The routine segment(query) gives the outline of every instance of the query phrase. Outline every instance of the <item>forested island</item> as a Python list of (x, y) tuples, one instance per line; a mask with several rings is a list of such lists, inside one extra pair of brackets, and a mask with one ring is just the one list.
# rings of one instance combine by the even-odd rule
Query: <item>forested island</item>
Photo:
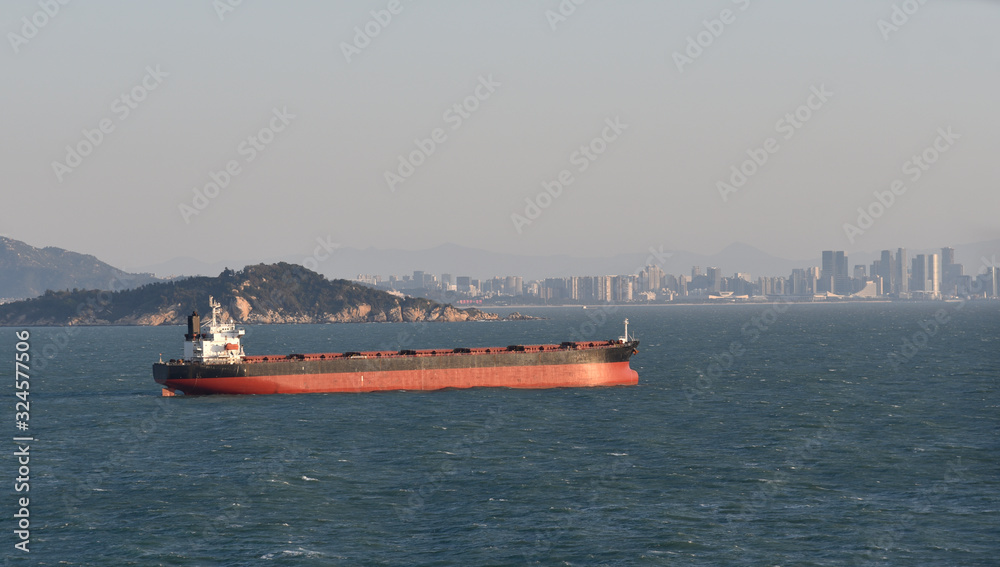
[[(0, 326), (123, 325), (177, 325), (185, 323), (187, 315), (196, 309), (201, 313), (209, 313), (209, 295), (223, 305), (223, 316), (244, 324), (458, 321), (501, 320), (498, 315), (472, 308), (461, 309), (422, 298), (407, 297), (378, 290), (345, 280), (332, 280), (298, 265), (278, 263), (248, 266), (238, 271), (227, 269), (215, 277), (194, 277), (180, 280), (154, 283), (120, 291), (86, 290), (48, 291), (36, 298), (0, 305)], [(525, 318), (516, 313), (509, 318)]]

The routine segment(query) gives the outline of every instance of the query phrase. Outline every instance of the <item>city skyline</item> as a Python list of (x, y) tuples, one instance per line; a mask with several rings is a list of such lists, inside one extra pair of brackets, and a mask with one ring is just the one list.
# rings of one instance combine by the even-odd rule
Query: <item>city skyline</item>
[[(523, 256), (491, 254), (487, 251), (449, 245), (427, 250), (408, 251), (404, 250), (351, 249), (329, 239), (316, 238), (311, 254), (270, 257), (230, 257), (213, 264), (202, 263), (190, 258), (178, 258), (162, 264), (131, 269), (124, 266), (110, 266), (128, 272), (168, 279), (189, 276), (214, 276), (224, 269), (237, 268), (254, 264), (284, 262), (302, 265), (331, 279), (352, 279), (359, 274), (402, 275), (419, 269), (429, 272), (461, 272), (481, 279), (503, 273), (515, 273), (527, 278), (564, 277), (582, 273), (623, 273), (642, 263), (639, 258), (644, 256), (646, 263), (654, 260), (669, 273), (682, 273), (692, 266), (723, 266), (725, 271), (772, 275), (786, 273), (805, 265), (822, 267), (823, 263), (822, 252), (817, 252), (812, 258), (798, 259), (780, 258), (763, 250), (743, 244), (735, 243), (711, 256), (701, 256), (685, 251), (651, 247), (639, 253), (625, 253), (610, 257), (589, 258), (573, 256)], [(963, 264), (997, 265), (1000, 240), (949, 247), (952, 261)], [(849, 251), (841, 252), (868, 265), (883, 256), (885, 251)], [(913, 254), (934, 253), (942, 248), (920, 249), (908, 248)], [(67, 252), (92, 256), (89, 250), (55, 248)], [(12, 243), (33, 247), (32, 243), (10, 239)]]
[(1000, 269), (993, 259), (985, 259), (978, 269), (966, 275), (963, 263), (955, 263), (955, 248), (942, 246), (939, 253), (909, 255), (907, 248), (881, 251), (880, 258), (868, 265), (854, 264), (852, 276), (849, 270), (849, 257), (844, 251), (822, 250), (822, 265), (792, 269), (791, 275), (761, 275), (755, 279), (751, 274), (737, 272), (727, 278), (719, 267), (692, 266), (690, 276), (667, 273), (658, 263), (640, 267), (632, 274), (556, 277), (530, 280), (517, 275), (496, 276), (483, 279), (442, 273), (440, 279), (434, 274), (416, 269), (411, 276), (359, 274), (355, 281), (394, 293), (407, 291), (437, 299), (454, 300), (459, 304), (482, 303), (482, 299), (501, 299), (505, 297), (534, 297), (544, 301), (595, 302), (669, 302), (688, 299), (751, 299), (755, 297), (795, 297), (801, 300), (836, 299), (913, 299), (936, 300), (966, 297), (997, 298)]

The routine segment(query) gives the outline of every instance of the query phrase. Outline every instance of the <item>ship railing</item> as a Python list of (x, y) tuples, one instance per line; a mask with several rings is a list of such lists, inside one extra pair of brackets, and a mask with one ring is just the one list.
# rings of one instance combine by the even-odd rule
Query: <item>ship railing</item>
[(416, 350), (406, 349), (399, 351), (350, 351), (342, 353), (321, 353), (277, 355), (244, 356), (242, 360), (246, 363), (276, 362), (289, 360), (308, 361), (317, 361), (343, 359), (387, 359), (413, 357), (465, 356), (489, 354), (520, 354), (558, 351), (563, 350), (587, 350), (607, 348), (621, 346), (616, 341), (565, 342), (561, 344), (533, 345), (510, 345), (516, 348), (504, 347), (488, 347), (441, 349), (430, 349)]

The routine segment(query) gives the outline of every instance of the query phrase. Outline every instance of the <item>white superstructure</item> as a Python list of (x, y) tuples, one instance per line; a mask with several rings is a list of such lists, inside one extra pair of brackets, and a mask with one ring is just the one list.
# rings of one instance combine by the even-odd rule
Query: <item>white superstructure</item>
[(619, 337), (618, 342), (622, 344), (633, 341), (635, 340), (634, 336), (629, 336), (628, 330), (629, 320), (625, 318), (624, 323), (625, 328), (624, 335)]
[(212, 310), (212, 318), (206, 333), (201, 332), (200, 319), (196, 310), (188, 319), (188, 333), (185, 337), (184, 352), (184, 360), (191, 362), (216, 363), (235, 363), (242, 360), (244, 353), (241, 343), (241, 337), (245, 335), (245, 329), (237, 327), (234, 323), (223, 323), (218, 320), (221, 307), (210, 295), (210, 306)]

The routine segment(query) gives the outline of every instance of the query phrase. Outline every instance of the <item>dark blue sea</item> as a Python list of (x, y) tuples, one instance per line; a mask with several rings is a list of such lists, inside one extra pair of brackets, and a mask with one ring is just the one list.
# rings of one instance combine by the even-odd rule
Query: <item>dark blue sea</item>
[[(10, 565), (705, 565), (893, 565), (1000, 566), (1000, 303), (750, 305), (519, 309), (547, 320), (473, 323), (248, 326), (245, 344), (248, 354), (525, 344), (618, 337), (625, 316), (641, 345), (631, 364), (641, 378), (638, 387), (528, 391), (497, 389), (275, 396), (162, 397), (150, 374), (153, 361), (181, 356), (182, 327), (31, 328), (30, 430), (16, 431), (14, 388), (7, 382), (4, 423), (11, 437), (30, 434), (30, 493), (14, 492), (18, 466), (12, 441), (2, 461), (8, 497), (1, 503), (4, 555)], [(14, 549), (17, 498), (30, 495), (30, 553)], [(0, 328), (0, 351), (13, 371), (17, 328)]]

